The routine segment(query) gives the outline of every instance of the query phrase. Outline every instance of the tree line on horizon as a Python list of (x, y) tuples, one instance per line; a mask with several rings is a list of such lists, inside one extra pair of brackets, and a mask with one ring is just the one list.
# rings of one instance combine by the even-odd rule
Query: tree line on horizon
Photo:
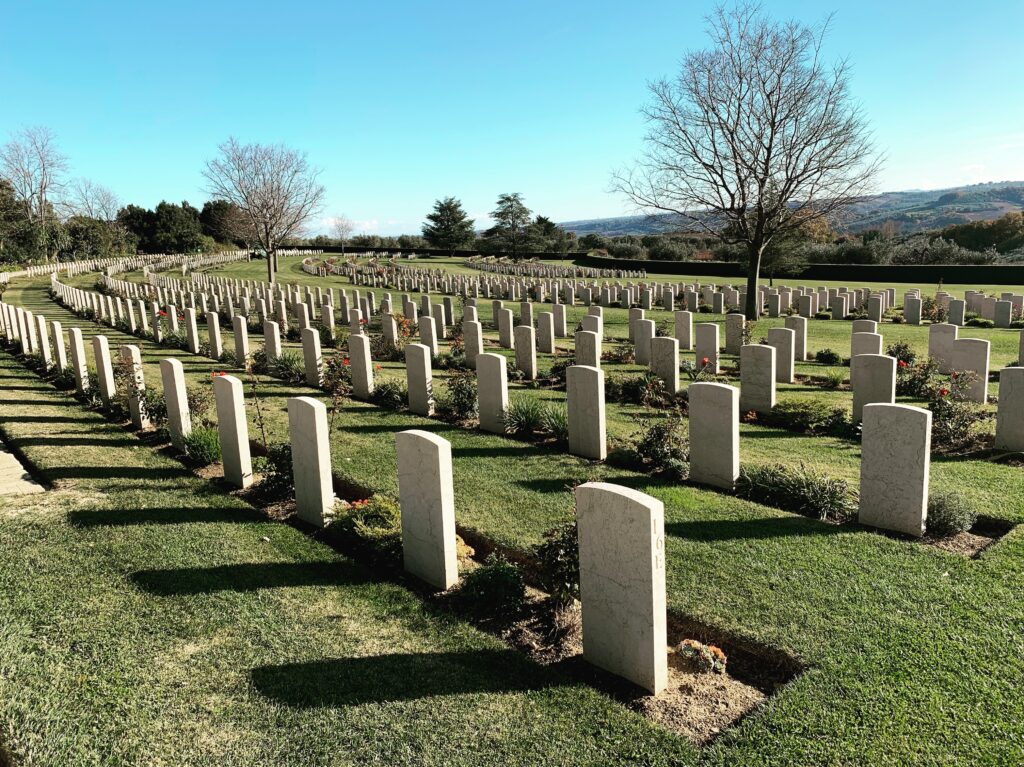
[[(66, 180), (67, 158), (60, 153), (53, 134), (46, 128), (30, 128), (22, 131), (0, 148), (0, 264), (81, 260), (135, 253), (199, 253), (240, 247), (265, 253), (275, 243), (259, 236), (258, 227), (239, 202), (221, 198), (208, 199), (200, 208), (187, 202), (162, 201), (151, 209), (133, 203), (123, 205), (112, 191), (87, 179)], [(370, 234), (351, 234), (352, 224), (342, 217), (335, 219), (334, 236), (323, 234), (301, 237), (301, 221), (272, 235), (280, 246), (392, 247), (401, 249), (432, 248), (452, 253), (466, 249), (486, 253), (506, 253), (518, 258), (533, 253), (569, 253), (577, 248), (576, 237), (543, 215), (534, 215), (519, 193), (501, 194), (491, 215), (493, 226), (478, 232), (459, 199), (449, 196), (437, 200), (425, 219), (420, 234), (393, 237)], [(260, 151), (259, 145), (240, 147), (228, 141), (230, 152)], [(323, 189), (313, 188), (312, 196), (319, 199)]]

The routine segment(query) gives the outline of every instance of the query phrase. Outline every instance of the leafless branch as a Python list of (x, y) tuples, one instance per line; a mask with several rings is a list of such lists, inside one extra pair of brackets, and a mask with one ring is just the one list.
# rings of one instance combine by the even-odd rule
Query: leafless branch
[(277, 266), (277, 250), (287, 239), (300, 235), (305, 224), (321, 207), (325, 191), (318, 181), (320, 171), (310, 166), (304, 154), (280, 145), (241, 144), (233, 137), (219, 147), (220, 156), (208, 162), (203, 174), (208, 183), (208, 191), (212, 196), (235, 204), (249, 220), (255, 239), (267, 254), (269, 279), (273, 281)]
[(672, 212), (691, 222), (694, 227), (728, 242), (746, 245), (749, 255), (747, 316), (756, 317), (755, 292), (762, 253), (774, 241), (813, 220), (832, 216), (869, 192), (881, 164), (865, 116), (849, 94), (849, 64), (845, 60), (829, 66), (822, 59), (822, 44), (832, 18), (814, 27), (768, 19), (756, 3), (742, 2), (729, 7), (719, 6), (707, 20), (712, 47), (686, 55), (677, 77), (649, 84), (651, 101), (642, 111), (649, 125), (645, 151), (634, 167), (613, 174), (613, 189), (627, 196), (640, 210)]

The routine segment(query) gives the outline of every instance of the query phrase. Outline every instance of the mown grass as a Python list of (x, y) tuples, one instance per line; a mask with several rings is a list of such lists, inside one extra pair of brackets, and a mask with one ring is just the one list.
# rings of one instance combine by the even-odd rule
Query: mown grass
[[(535, 540), (541, 525), (557, 519), (570, 502), (567, 485), (597, 475), (649, 492), (665, 501), (669, 598), (671, 609), (714, 626), (795, 654), (812, 668), (758, 713), (702, 754), (710, 764), (953, 764), (1010, 763), (1024, 757), (1024, 702), (1015, 690), (1022, 671), (1022, 534), (1015, 530), (975, 561), (850, 526), (835, 527), (692, 487), (661, 484), (635, 474), (572, 459), (495, 437), (452, 430), (435, 422), (346, 402), (332, 436), (335, 468), (376, 489), (393, 482), (393, 451), (389, 432), (414, 425), (439, 430), (452, 440), (456, 458), (456, 491), (459, 520), (507, 543), (525, 545)], [(762, 450), (765, 459), (793, 461), (798, 454), (813, 457), (831, 473), (856, 465), (857, 445), (751, 427), (744, 430), (744, 454)], [(944, 462), (933, 467), (937, 485), (946, 466), (955, 467), (970, 493), (987, 496), (991, 513), (1016, 521), (1021, 517), (1020, 469), (970, 462)], [(9, 300), (46, 305), (40, 287), (8, 295)], [(288, 388), (273, 383), (263, 394), (279, 413)], [(505, 504), (494, 504), (494, 494), (502, 486), (508, 494)], [(145, 345), (148, 359), (168, 354)], [(636, 409), (624, 408), (627, 419), (637, 417)]]
[(538, 667), (494, 639), (432, 609), (400, 585), (376, 580), (373, 574), (287, 525), (273, 522), (44, 385), (4, 353), (0, 355), (0, 431), (59, 487), (46, 494), (5, 501), (0, 521), (0, 615), (0, 737), (17, 764), (77, 765), (576, 764), (671, 764), (694, 759), (693, 747), (557, 671)]

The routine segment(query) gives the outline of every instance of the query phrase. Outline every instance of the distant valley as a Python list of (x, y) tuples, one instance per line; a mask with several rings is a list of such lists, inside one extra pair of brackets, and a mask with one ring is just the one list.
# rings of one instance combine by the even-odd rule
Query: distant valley
[[(934, 190), (915, 190), (884, 193), (867, 198), (850, 207), (841, 220), (833, 221), (833, 228), (840, 232), (858, 232), (878, 228), (891, 220), (899, 233), (906, 234), (939, 229), (954, 224), (996, 219), (1008, 213), (1024, 210), (1024, 181), (1006, 181)], [(607, 236), (654, 234), (694, 229), (692, 224), (674, 214), (659, 214), (652, 216), (639, 215), (563, 222), (562, 227), (579, 235), (600, 234)]]

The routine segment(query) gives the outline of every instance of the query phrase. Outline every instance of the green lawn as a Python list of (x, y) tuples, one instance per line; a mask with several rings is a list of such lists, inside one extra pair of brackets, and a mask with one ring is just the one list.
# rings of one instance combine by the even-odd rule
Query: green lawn
[(41, 383), (4, 353), (0, 353), (0, 432), (58, 486), (49, 493), (5, 501), (0, 521), (0, 615), (0, 739), (16, 765), (284, 765), (677, 764), (694, 760), (694, 748), (600, 694), (551, 669), (540, 668), (491, 637), (431, 609), (402, 586), (386, 582), (291, 527), (271, 521)]
[[(1016, 529), (976, 561), (850, 526), (835, 527), (687, 485), (667, 485), (639, 475), (500, 438), (452, 428), (437, 422), (347, 402), (336, 420), (332, 441), (334, 469), (373, 491), (395, 489), (392, 432), (413, 426), (437, 431), (453, 441), (458, 521), (510, 546), (527, 546), (571, 507), (568, 484), (598, 477), (636, 487), (665, 501), (669, 602), (673, 612), (797, 656), (811, 669), (699, 757), (707, 764), (1009, 764), (1024, 758), (1024, 701), (1016, 689), (1024, 669), (1021, 651), (1024, 537)], [(742, 445), (744, 461), (805, 460), (856, 480), (860, 451), (855, 443), (799, 436), (758, 427), (744, 427)], [(960, 487), (976, 495), (986, 513), (1016, 522), (1022, 518), (1021, 469), (976, 461), (934, 463), (935, 485)], [(16, 283), (4, 298), (92, 332), (97, 329), (49, 303), (38, 283)], [(267, 382), (260, 392), (274, 439), (284, 439), (284, 398), (291, 392), (310, 393), (305, 388)], [(640, 409), (615, 407), (610, 415), (610, 432), (622, 435), (633, 429)], [(177, 352), (195, 383), (205, 382), (217, 364)], [(142, 347), (150, 385), (159, 385), (154, 363), (172, 352), (132, 339)], [(1003, 338), (1000, 345), (1009, 349), (1011, 331), (970, 330), (980, 337)], [(821, 326), (848, 331), (848, 323), (811, 322), (811, 350)], [(624, 336), (624, 320), (607, 311), (608, 327)], [(892, 325), (884, 328), (887, 340), (904, 330), (922, 334), (923, 329)], [(260, 263), (225, 272), (240, 277)], [(522, 391), (521, 396), (562, 396), (555, 393)], [(110, 330), (112, 345), (130, 341)]]

